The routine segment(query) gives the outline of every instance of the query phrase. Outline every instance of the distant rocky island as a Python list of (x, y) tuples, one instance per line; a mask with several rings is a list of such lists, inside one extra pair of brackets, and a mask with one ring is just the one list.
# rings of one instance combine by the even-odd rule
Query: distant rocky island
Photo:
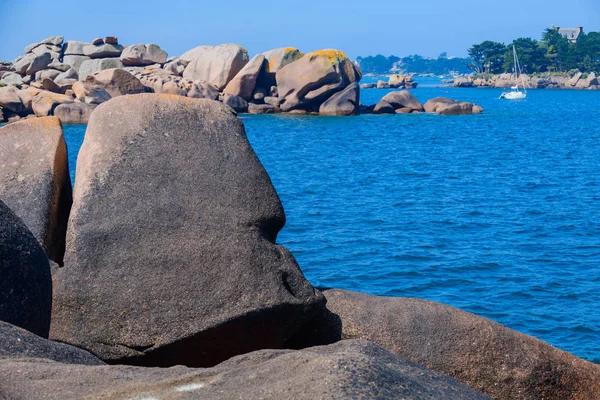
[[(600, 90), (600, 84), (595, 72), (585, 73), (574, 71), (570, 74), (566, 73), (552, 73), (529, 75), (523, 75), (518, 80), (519, 85), (521, 85), (521, 78), (526, 88), (537, 89), (556, 89), (589, 90)], [(518, 84), (514, 74), (506, 73), (500, 74), (478, 74), (473, 76), (456, 78), (453, 83), (453, 87), (500, 88), (510, 88)]]
[[(144, 93), (172, 94), (192, 98), (204, 98), (223, 102), (238, 112), (258, 114), (273, 113), (312, 114), (332, 116), (347, 116), (362, 113), (406, 113), (405, 105), (397, 103), (392, 108), (374, 105), (361, 106), (359, 82), (362, 76), (360, 68), (341, 51), (329, 49), (304, 54), (295, 48), (280, 48), (267, 51), (250, 59), (247, 51), (239, 45), (198, 46), (177, 57), (170, 57), (157, 44), (139, 44), (124, 46), (114, 37), (98, 38), (90, 43), (69, 40), (65, 42), (62, 36), (53, 36), (25, 47), (24, 54), (12, 61), (0, 63), (0, 104), (0, 122), (12, 122), (28, 117), (58, 116), (61, 121), (68, 124), (86, 123), (96, 106), (117, 96)], [(377, 87), (406, 89), (417, 87), (410, 77), (398, 76), (387, 83), (379, 83)], [(407, 92), (406, 96), (413, 103), (417, 100)], [(464, 114), (469, 108), (461, 107), (459, 113)], [(452, 108), (445, 111), (451, 115)]]

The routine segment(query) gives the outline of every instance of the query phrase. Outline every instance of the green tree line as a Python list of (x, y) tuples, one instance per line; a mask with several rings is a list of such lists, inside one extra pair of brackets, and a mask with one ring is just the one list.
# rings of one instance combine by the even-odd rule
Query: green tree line
[(388, 57), (379, 54), (375, 56), (362, 57), (358, 57), (357, 61), (363, 73), (385, 74), (390, 73), (395, 64), (402, 71), (408, 73), (413, 73), (443, 75), (450, 73), (452, 71), (460, 73), (466, 73), (470, 72), (469, 67), (471, 60), (466, 58), (449, 58), (446, 53), (442, 53), (438, 58), (425, 58), (419, 55), (412, 55), (401, 58), (393, 55)]
[(507, 45), (498, 42), (486, 41), (474, 45), (467, 51), (472, 61), (469, 66), (475, 73), (494, 73), (513, 72), (513, 56), (512, 49), (514, 44), (516, 49), (523, 72), (527, 73), (550, 72), (566, 72), (575, 69), (585, 72), (600, 71), (600, 32), (581, 33), (576, 43), (572, 43), (567, 39), (560, 35), (556, 29), (550, 28), (544, 31), (541, 41), (530, 38), (519, 38)]

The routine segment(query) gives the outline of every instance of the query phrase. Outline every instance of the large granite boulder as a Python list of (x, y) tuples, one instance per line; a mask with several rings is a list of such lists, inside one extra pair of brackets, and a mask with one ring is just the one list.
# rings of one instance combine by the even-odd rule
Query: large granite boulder
[(31, 52), (36, 48), (43, 45), (57, 46), (61, 46), (63, 43), (64, 37), (62, 36), (50, 36), (52, 37), (48, 37), (43, 40), (39, 42), (35, 43), (29, 45), (24, 48), (24, 53), (29, 53)]
[(36, 55), (31, 53), (28, 53), (17, 58), (11, 63), (13, 63), (13, 67), (16, 73), (21, 75), (25, 75), (27, 70), (29, 67), (31, 63), (36, 57)]
[(39, 242), (49, 258), (57, 263), (62, 263), (65, 247), (66, 228), (72, 200), (67, 149), (60, 121), (54, 117), (45, 117), (20, 121), (0, 128), (0, 191), (0, 197), (23, 221)]
[(129, 94), (137, 94), (146, 92), (146, 87), (142, 84), (140, 80), (125, 70), (115, 68), (113, 69), (106, 69), (89, 76), (86, 80), (86, 84), (96, 85), (101, 87), (104, 89), (113, 97)]
[[(65, 55), (62, 60), (62, 62), (71, 66), (75, 71), (79, 72), (83, 63), (87, 61), (92, 60), (88, 57), (83, 55)], [(99, 60), (96, 60), (96, 64), (91, 64), (96, 66), (99, 62)], [(89, 64), (87, 68), (88, 68), (92, 67)], [(91, 72), (87, 72), (88, 74)]]
[(47, 68), (47, 67), (52, 61), (51, 53), (45, 52), (41, 54), (34, 57), (28, 67), (25, 73), (28, 75), (35, 75), (37, 72)]
[(23, 82), (23, 78), (20, 74), (12, 72), (5, 72), (7, 73), (2, 73), (2, 78), (0, 79), (0, 83), (11, 86), (14, 85), (21, 85), (25, 82)]
[(385, 95), (375, 106), (374, 113), (378, 114), (391, 113), (411, 113), (424, 111), (423, 107), (419, 101), (407, 90), (402, 90), (404, 91), (391, 92)]
[(333, 289), (324, 292), (327, 299), (327, 309), (311, 324), (297, 334), (290, 347), (311, 346), (317, 344), (327, 344), (342, 339), (368, 339), (394, 353), (424, 365), (430, 369), (453, 377), (464, 384), (496, 399), (600, 399), (600, 366), (581, 359), (530, 336), (514, 331), (488, 319), (442, 304), (419, 299), (380, 297), (354, 292)]
[(84, 81), (87, 77), (96, 73), (97, 72), (104, 70), (117, 68), (118, 69), (125, 67), (119, 58), (104, 58), (102, 59), (91, 59), (83, 61), (80, 66), (78, 72), (79, 80)]
[(268, 63), (263, 55), (257, 55), (250, 60), (236, 75), (227, 85), (223, 91), (223, 93), (232, 95), (239, 96), (246, 100), (251, 100), (254, 89), (255, 89), (257, 80), (262, 71), (264, 74), (268, 69)]
[(87, 398), (136, 399), (212, 399), (216, 400), (235, 399), (396, 399), (417, 400), (426, 399), (471, 400), (488, 398), (446, 376), (438, 374), (394, 355), (369, 342), (363, 341), (348, 341), (341, 343), (298, 351), (272, 350), (261, 350), (233, 358), (210, 369), (192, 369), (179, 366), (170, 368), (146, 368), (122, 366), (98, 366), (76, 365), (37, 359), (31, 360), (8, 359), (0, 362), (0, 373), (3, 378), (0, 384), (0, 391), (6, 398), (15, 399), (38, 398), (42, 392), (45, 399), (59, 399), (63, 400)]
[(23, 102), (20, 96), (20, 91), (16, 87), (12, 86), (6, 86), (4, 87), (0, 87), (0, 106), (4, 109), (12, 111), (16, 114), (21, 115), (25, 113), (27, 109), (27, 107)]
[(74, 99), (70, 96), (55, 93), (47, 91), (41, 91), (33, 97), (32, 105), (32, 109), (34, 113), (37, 117), (42, 117), (49, 116), (53, 115), (54, 109), (58, 106), (62, 104), (69, 104), (74, 102)]
[(358, 115), (360, 103), (360, 90), (358, 82), (353, 82), (340, 92), (334, 94), (322, 104), (319, 109), (319, 115), (338, 116)]
[(296, 109), (303, 109), (315, 112), (323, 102), (335, 93), (340, 91), (350, 84), (360, 80), (361, 74), (357, 67), (351, 62), (343, 52), (335, 50), (321, 50), (307, 54), (277, 71), (276, 76), (279, 97), (285, 99), (281, 106), (282, 111), (288, 111)]
[[(0, 321), (4, 321), (30, 331), (40, 336), (47, 337), (50, 325), (50, 318), (52, 302), (52, 285), (49, 262), (44, 252), (35, 238), (23, 222), (1, 199), (0, 202)], [(0, 153), (5, 152), (4, 147), (0, 147)], [(4, 341), (1, 335), (0, 348)], [(0, 198), (4, 199), (4, 196), (0, 194)]]
[(78, 100), (83, 103), (92, 104), (100, 104), (107, 101), (111, 99), (112, 97), (103, 87), (86, 82), (82, 82), (78, 81), (72, 87), (73, 93)]
[(104, 58), (119, 57), (123, 51), (124, 47), (118, 44), (110, 44), (106, 43), (101, 45), (88, 45), (83, 47), (84, 55), (89, 57), (92, 59)]
[(85, 55), (84, 50), (83, 50), (85, 46), (89, 46), (91, 44), (90, 43), (78, 41), (70, 40), (64, 43), (63, 48), (63, 56), (70, 55)]
[(77, 103), (71, 104), (63, 104), (58, 106), (54, 111), (54, 115), (59, 118), (62, 124), (87, 124), (91, 115), (91, 114), (97, 105), (95, 104)]
[(167, 53), (155, 44), (138, 44), (129, 46), (124, 49), (120, 56), (121, 60), (125, 66), (142, 66), (155, 64), (157, 63), (162, 64), (166, 63), (167, 57)]
[(285, 48), (279, 48), (270, 50), (262, 53), (262, 54), (267, 60), (269, 67), (269, 72), (275, 73), (285, 66), (301, 58), (304, 54), (296, 48), (290, 47)]
[(223, 90), (226, 86), (248, 62), (248, 53), (243, 47), (233, 44), (225, 44), (217, 46), (199, 46), (183, 54), (180, 58), (185, 61), (189, 62), (183, 73), (183, 77), (192, 81), (206, 81), (216, 86), (219, 90)]
[(470, 102), (462, 102), (442, 97), (437, 97), (429, 100), (425, 103), (424, 108), (425, 112), (431, 112), (440, 115), (453, 115), (476, 114), (483, 112), (483, 108)]
[(323, 297), (305, 279), (289, 251), (274, 242), (285, 221), (283, 208), (267, 174), (249, 144), (242, 123), (229, 108), (215, 101), (167, 95), (141, 94), (117, 97), (97, 107), (91, 116), (83, 144), (78, 157), (74, 204), (69, 219), (65, 266), (56, 271), (51, 338), (90, 350), (105, 361), (153, 366), (185, 365), (209, 367), (234, 355), (262, 348), (276, 348), (323, 307)]

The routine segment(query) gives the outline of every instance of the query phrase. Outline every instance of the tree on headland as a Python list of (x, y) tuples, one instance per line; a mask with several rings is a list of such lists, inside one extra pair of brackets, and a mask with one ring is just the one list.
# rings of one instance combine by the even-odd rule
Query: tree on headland
[(470, 66), (473, 71), (479, 73), (496, 73), (503, 72), (504, 57), (507, 49), (505, 44), (491, 41), (485, 41), (483, 42), (472, 46), (467, 52), (472, 60)]
[(504, 55), (503, 70), (506, 72), (514, 72), (514, 61), (513, 57), (512, 46), (515, 46), (523, 72), (527, 73), (532, 72), (544, 72), (547, 68), (547, 61), (546, 57), (547, 49), (544, 44), (531, 38), (520, 38), (513, 41), (511, 45), (509, 45)]

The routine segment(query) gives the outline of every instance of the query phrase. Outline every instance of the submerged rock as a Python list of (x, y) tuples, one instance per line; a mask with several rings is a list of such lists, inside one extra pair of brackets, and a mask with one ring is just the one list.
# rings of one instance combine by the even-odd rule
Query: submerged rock
[(152, 366), (188, 365), (208, 367), (235, 355), (262, 348), (276, 348), (323, 307), (323, 297), (305, 279), (289, 250), (274, 243), (285, 221), (283, 208), (267, 174), (248, 143), (242, 124), (229, 107), (214, 101), (167, 95), (142, 94), (117, 97), (99, 106), (92, 114), (78, 158), (74, 203), (69, 222), (65, 266), (56, 271), (51, 338), (90, 350), (101, 358), (112, 362)]

